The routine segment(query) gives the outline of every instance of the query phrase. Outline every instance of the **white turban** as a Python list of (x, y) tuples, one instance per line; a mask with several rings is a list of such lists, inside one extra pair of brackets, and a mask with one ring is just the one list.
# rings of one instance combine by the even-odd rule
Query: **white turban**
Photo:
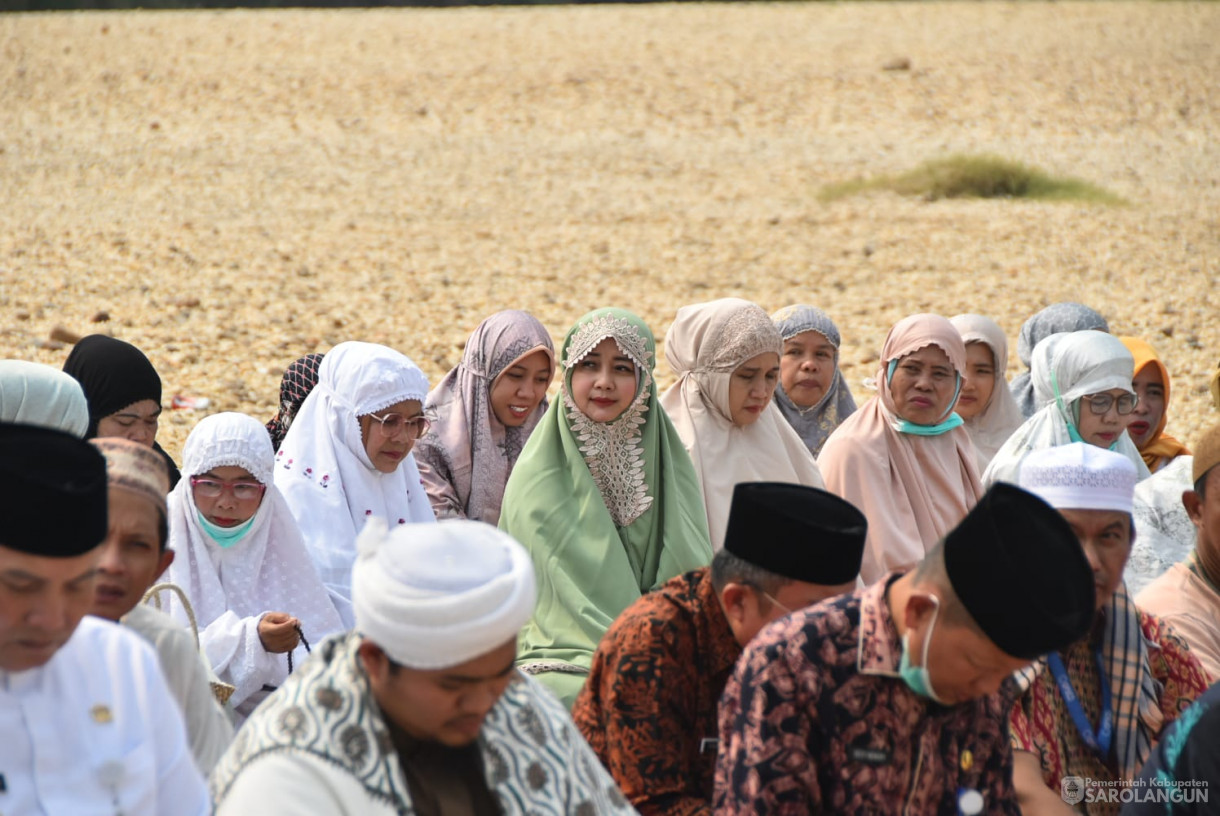
[(1020, 486), (1038, 496), (1056, 509), (1111, 510), (1132, 513), (1137, 473), (1135, 465), (1125, 455), (1085, 443), (1077, 442), (1030, 452), (1021, 465)]
[(411, 668), (427, 670), (451, 667), (484, 655), (516, 636), (532, 615), (537, 596), (533, 561), (525, 549), (509, 535), (485, 523), (457, 519), (434, 524), (404, 524), (389, 530), (383, 519), (371, 518), (357, 540), (358, 556), (352, 571), (352, 599), (356, 630), (381, 648), (394, 662)]

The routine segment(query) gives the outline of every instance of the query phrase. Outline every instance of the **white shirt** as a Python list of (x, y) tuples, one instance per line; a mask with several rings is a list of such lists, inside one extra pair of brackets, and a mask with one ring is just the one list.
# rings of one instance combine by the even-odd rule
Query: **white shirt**
[(20, 672), (0, 671), (0, 766), (4, 783), (0, 798), (0, 813), (52, 816), (112, 816), (121, 812), (125, 816), (205, 816), (211, 810), (207, 790), (190, 754), (180, 712), (169, 691), (152, 648), (137, 635), (111, 622), (85, 617), (68, 642), (44, 666)]

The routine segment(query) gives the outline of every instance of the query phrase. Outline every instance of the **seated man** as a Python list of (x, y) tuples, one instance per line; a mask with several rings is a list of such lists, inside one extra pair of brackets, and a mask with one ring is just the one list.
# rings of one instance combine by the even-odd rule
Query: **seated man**
[(1186, 643), (1213, 680), (1220, 679), (1220, 466), (1220, 425), (1215, 425), (1204, 435), (1193, 458), (1192, 476), (1193, 488), (1181, 494), (1181, 501), (1194, 526), (1195, 542), (1193, 553), (1148, 585), (1136, 598), (1137, 607), (1169, 624)]
[(156, 649), (161, 668), (185, 719), (189, 744), (198, 768), (209, 774), (233, 737), (233, 724), (214, 696), (209, 668), (200, 654), (192, 634), (167, 615), (140, 603), (144, 594), (174, 559), (174, 551), (167, 548), (166, 494), (169, 488), (169, 474), (164, 458), (146, 446), (125, 439), (105, 438), (91, 440), (106, 458), (109, 487), (109, 531), (102, 547), (95, 598), (91, 611), (96, 616), (119, 622), (138, 633)]
[(402, 814), (460, 816), (467, 814), (627, 814), (633, 812), (574, 726), (564, 707), (546, 690), (514, 669), (518, 633), (532, 614), (536, 593), (532, 559), (521, 545), (495, 528), (472, 520), (396, 526), (391, 533), (380, 519), (371, 519), (359, 537), (351, 585), (355, 632), (331, 637), (314, 650), (312, 657), (252, 714), (211, 778), (219, 816), (358, 814)]
[[(1106, 784), (1133, 778), (1167, 725), (1209, 685), (1197, 659), (1167, 625), (1136, 608), (1122, 584), (1123, 570), (1131, 548), (1133, 495), (1137, 470), (1125, 456), (1083, 442), (1031, 452), (1020, 470), (1021, 485), (1057, 508), (1078, 538), (1092, 570), (1096, 591), (1096, 610), (1082, 637), (1063, 645), (1020, 676), (1023, 692), (1011, 713), (1011, 737), (1014, 749), (1014, 780), (1025, 815), (1067, 812), (1064, 798), (1077, 798), (1088, 814), (1117, 814), (1121, 803), (1110, 800)], [(1081, 777), (1084, 790), (1070, 790), (1061, 786), (1069, 777)]]
[(717, 704), (742, 648), (763, 626), (797, 609), (855, 589), (866, 536), (866, 519), (853, 505), (825, 491), (800, 485), (780, 483), (745, 483), (735, 486), (724, 546), (709, 566), (677, 577), (631, 604), (609, 629), (594, 654), (590, 675), (576, 702), (572, 718), (626, 795), (642, 814), (710, 814), (713, 776), (717, 746)]
[(0, 515), (0, 736), (0, 810), (16, 814), (126, 814), (130, 816), (197, 815), (211, 812), (206, 787), (190, 756), (180, 715), (149, 645), (126, 629), (86, 615), (94, 600), (94, 585), (107, 527), (107, 484), (104, 458), (86, 442), (54, 430), (0, 423), (0, 493), (4, 498), (4, 513)]
[(948, 535), (911, 572), (888, 574), (874, 585), (797, 612), (768, 626), (746, 647), (722, 698), (714, 802), (716, 814), (898, 813), (911, 814), (1018, 814), (1006, 720), (1013, 702), (1012, 672), (1082, 636), (1092, 620), (1094, 591), (1089, 566), (1069, 526), (1047, 503), (1010, 484), (996, 484)]

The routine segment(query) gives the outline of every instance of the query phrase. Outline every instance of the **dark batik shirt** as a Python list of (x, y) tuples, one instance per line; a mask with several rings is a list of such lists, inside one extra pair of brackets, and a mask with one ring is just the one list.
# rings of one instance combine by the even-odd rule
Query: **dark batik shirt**
[(741, 649), (734, 639), (711, 582), (709, 569), (705, 568), (673, 578), (657, 590), (637, 600), (618, 617), (602, 639), (594, 656), (590, 675), (575, 704), (572, 715), (579, 729), (632, 803), (644, 816), (709, 814), (717, 741), (717, 703)]
[(1012, 784), (1012, 755), (1006, 724), (1016, 689), (1011, 680), (999, 693), (951, 707), (942, 707), (913, 694), (897, 674), (902, 646), (885, 601), (886, 590), (898, 576), (892, 573), (870, 587), (799, 611), (767, 627), (745, 650), (725, 690), (720, 713), (721, 748), (715, 776), (715, 813), (727, 816), (742, 814), (933, 814), (955, 816), (961, 795), (976, 792), (983, 796), (983, 814), (1020, 814)]

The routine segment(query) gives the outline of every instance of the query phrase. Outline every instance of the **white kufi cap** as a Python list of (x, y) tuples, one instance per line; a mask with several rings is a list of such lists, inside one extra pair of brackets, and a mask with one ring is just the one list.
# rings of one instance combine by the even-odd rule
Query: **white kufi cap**
[(457, 519), (438, 523), (397, 525), (390, 531), (382, 519), (374, 518), (367, 522), (357, 541), (358, 556), (352, 571), (352, 598), (356, 631), (378, 645), (395, 663), (421, 670), (448, 668), (484, 655), (515, 637), (532, 616), (537, 595), (533, 562), (527, 551), (509, 535), (485, 523)]
[(1122, 454), (1081, 442), (1031, 451), (1022, 463), (1020, 471), (1020, 487), (1038, 496), (1056, 509), (1111, 510), (1132, 513), (1137, 472), (1133, 462)]

